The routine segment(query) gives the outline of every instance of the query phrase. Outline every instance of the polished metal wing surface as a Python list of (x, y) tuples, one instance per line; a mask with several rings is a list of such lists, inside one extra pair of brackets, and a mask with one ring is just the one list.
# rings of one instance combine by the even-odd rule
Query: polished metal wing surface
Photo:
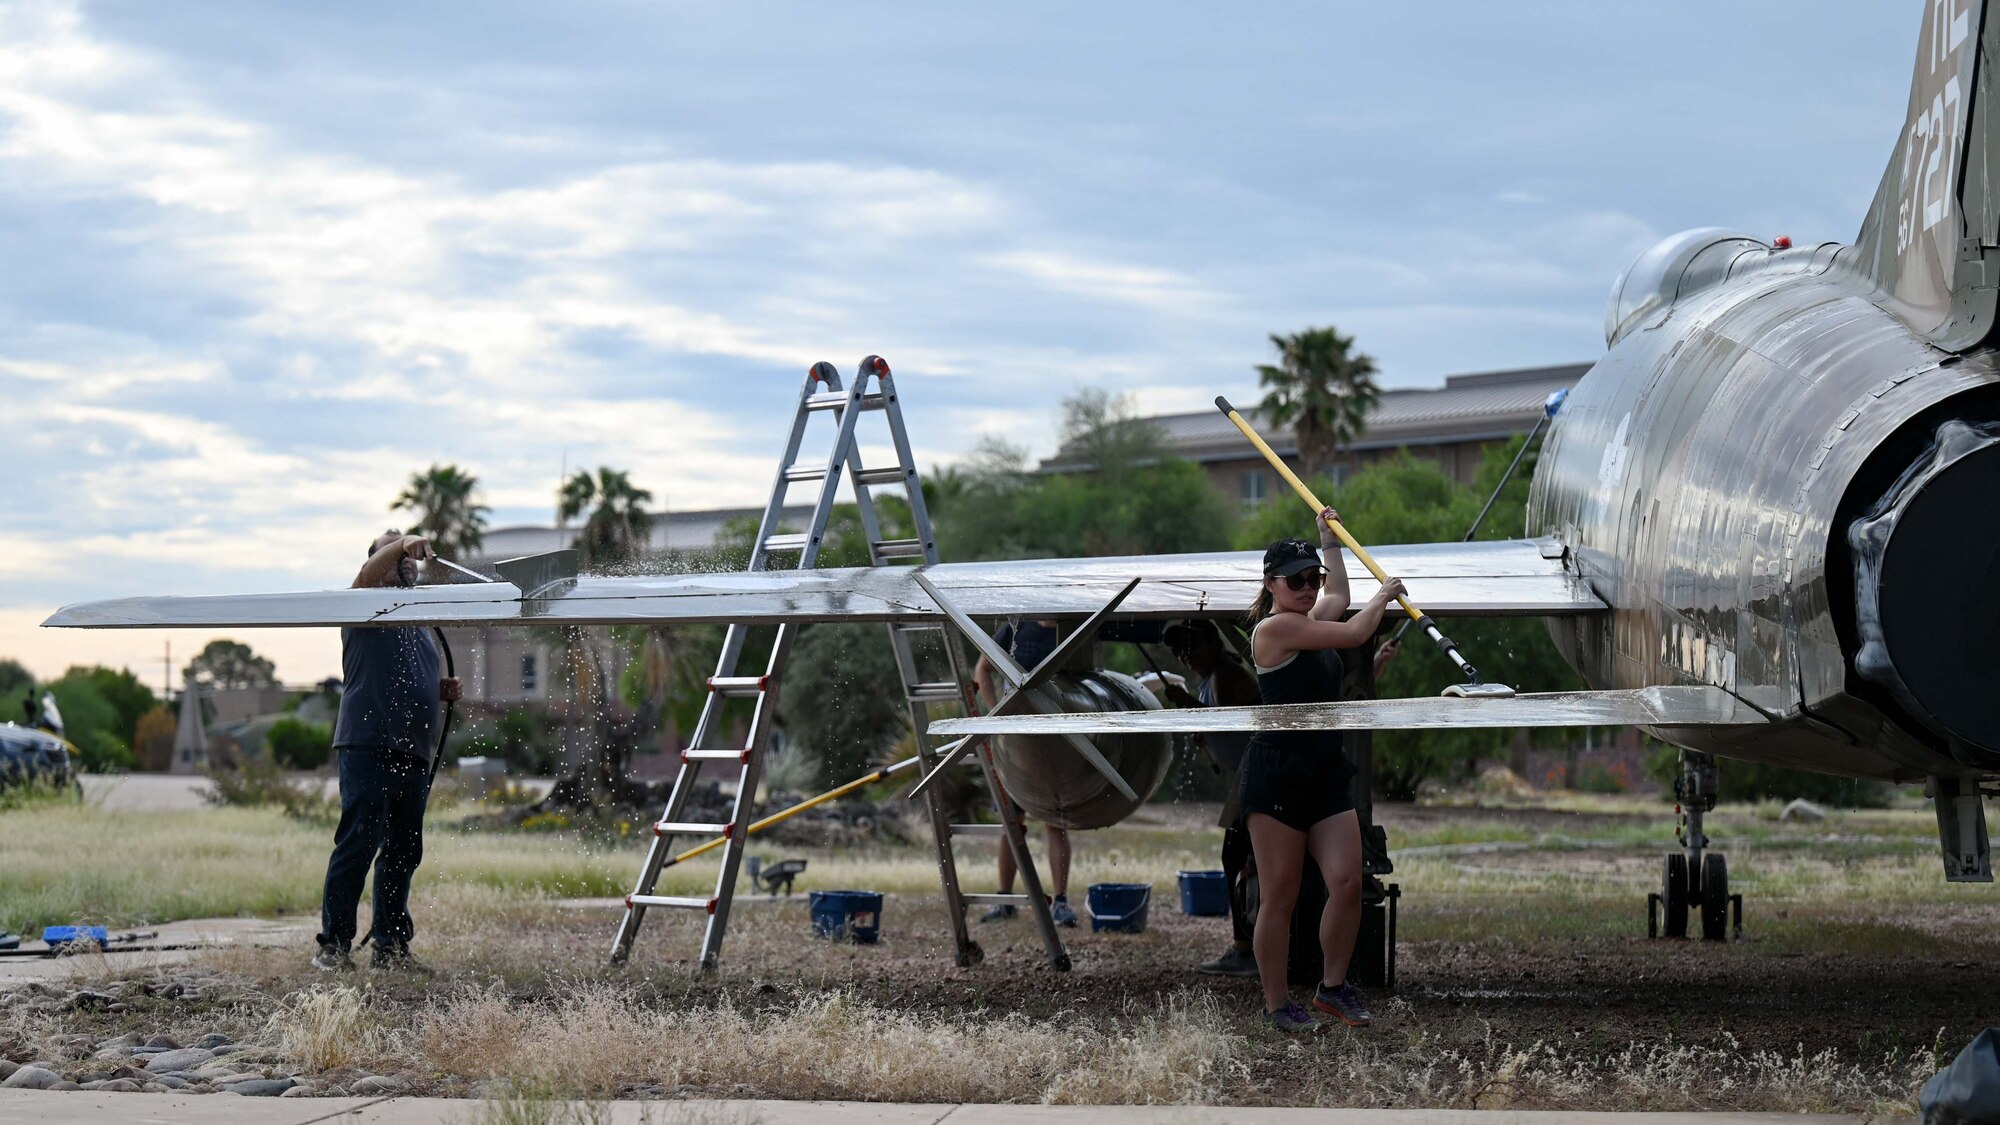
[[(936, 619), (943, 615), (914, 580), (915, 567), (581, 577), (535, 598), (508, 584), (466, 584), (274, 594), (128, 598), (68, 605), (43, 622), (46, 626), (93, 628), (230, 627), (310, 627), (388, 625), (596, 624), (734, 622), (749, 624)], [(1242, 613), (1254, 598), (1260, 578), (1259, 552), (1221, 552), (1201, 554), (951, 563), (923, 568), (923, 573), (968, 614), (979, 617), (1029, 615), (1055, 618), (1088, 616), (1134, 578), (1142, 580), (1119, 614), (1139, 618), (1229, 617)], [(1372, 552), (1385, 569), (1405, 580), (1414, 598), (1436, 617), (1597, 613), (1606, 607), (1580, 578), (1565, 569), (1562, 551), (1550, 542), (1513, 540), (1383, 547)], [(1357, 604), (1375, 592), (1375, 580), (1350, 558), (1351, 591)]]
[(1027, 714), (938, 720), (928, 728), (933, 735), (1167, 732), (1224, 732), (1593, 726), (1622, 725), (1667, 727), (1760, 725), (1767, 717), (1719, 688), (1704, 686), (1660, 686), (1637, 689), (1526, 694), (1505, 698), (1458, 698), (1428, 697), (1322, 703), (1101, 713)]

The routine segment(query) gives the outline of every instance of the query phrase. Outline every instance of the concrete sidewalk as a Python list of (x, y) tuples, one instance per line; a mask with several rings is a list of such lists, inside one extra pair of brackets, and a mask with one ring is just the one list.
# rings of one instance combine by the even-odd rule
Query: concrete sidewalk
[[(1715, 1113), (1622, 1113), (1271, 1108), (1184, 1106), (1088, 1106), (901, 1104), (852, 1102), (710, 1101), (598, 1102), (607, 1112), (593, 1119), (621, 1125), (941, 1125), (1273, 1125), (1739, 1125), (1887, 1125), (1912, 1119), (1871, 1119), (1855, 1116)], [(109, 1121), (142, 1125), (425, 1125), (448, 1122), (477, 1125), (482, 1103), (454, 1098), (354, 1098), (268, 1099), (219, 1095), (117, 1094), (0, 1090), (0, 1125), (83, 1125)]]
[(130, 928), (159, 934), (156, 938), (99, 955), (86, 954), (74, 957), (0, 957), (0, 989), (18, 980), (70, 981), (78, 977), (98, 975), (108, 969), (127, 976), (164, 970), (191, 960), (198, 950), (155, 948), (185, 944), (211, 948), (230, 945), (296, 947), (302, 959), (311, 955), (318, 917), (302, 915), (282, 919), (238, 918), (197, 919)]

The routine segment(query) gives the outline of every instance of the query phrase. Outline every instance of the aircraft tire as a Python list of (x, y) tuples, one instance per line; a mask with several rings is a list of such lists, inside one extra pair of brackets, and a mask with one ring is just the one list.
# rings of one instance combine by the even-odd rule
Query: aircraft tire
[(1729, 899), (1726, 857), (1719, 853), (1709, 853), (1703, 856), (1701, 888), (1701, 926), (1703, 939), (1707, 941), (1727, 941), (1727, 930)]
[(1672, 853), (1667, 856), (1664, 868), (1661, 900), (1664, 916), (1663, 935), (1668, 938), (1685, 939), (1688, 935), (1689, 907), (1690, 903), (1688, 869), (1685, 853)]

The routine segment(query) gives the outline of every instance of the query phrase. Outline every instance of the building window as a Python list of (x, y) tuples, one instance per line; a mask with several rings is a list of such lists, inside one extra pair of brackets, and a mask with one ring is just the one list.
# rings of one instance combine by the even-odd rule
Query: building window
[(1267, 478), (1265, 472), (1259, 468), (1244, 472), (1241, 476), (1241, 488), (1243, 504), (1249, 510), (1254, 511), (1260, 508), (1266, 496)]
[(537, 684), (537, 662), (535, 653), (530, 652), (522, 654), (520, 680), (521, 690), (525, 692), (532, 692), (536, 690)]

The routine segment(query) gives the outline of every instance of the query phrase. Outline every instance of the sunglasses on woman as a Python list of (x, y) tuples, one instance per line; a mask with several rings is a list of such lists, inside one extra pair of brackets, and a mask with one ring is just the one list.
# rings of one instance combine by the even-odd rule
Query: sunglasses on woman
[(1316, 589), (1321, 588), (1326, 576), (1326, 570), (1315, 568), (1285, 576), (1284, 581), (1292, 591), (1301, 591), (1309, 588)]

